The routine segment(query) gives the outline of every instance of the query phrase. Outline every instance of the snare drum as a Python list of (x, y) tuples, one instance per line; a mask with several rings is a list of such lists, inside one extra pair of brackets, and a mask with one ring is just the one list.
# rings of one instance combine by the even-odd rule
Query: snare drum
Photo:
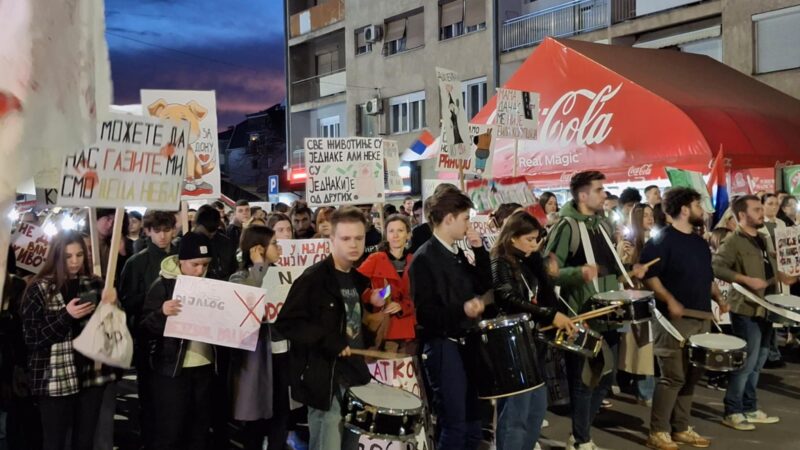
[(476, 329), (470, 331), (465, 338), (465, 359), (470, 367), (470, 373), (475, 374), (479, 398), (486, 399), (506, 397), (531, 390), (542, 385), (543, 380), (538, 368), (538, 363), (533, 336), (533, 326), (527, 313), (508, 316), (502, 316), (492, 320), (481, 321)]
[(562, 330), (558, 330), (553, 341), (541, 335), (540, 338), (552, 346), (561, 349), (577, 353), (583, 356), (591, 358), (595, 357), (601, 349), (603, 339), (601, 334), (580, 324), (575, 324), (576, 332), (571, 336)]
[[(765, 297), (766, 301), (774, 305), (796, 313), (800, 313), (800, 297), (789, 295), (780, 294), (778, 295), (769, 295)], [(774, 312), (767, 310), (766, 315), (766, 319), (769, 321), (791, 327), (800, 326), (800, 323), (797, 322)]]
[(424, 412), (422, 402), (418, 397), (402, 389), (376, 383), (371, 383), (366, 385), (351, 387), (345, 392), (343, 410), (345, 427), (358, 434), (364, 434), (372, 437), (386, 440), (403, 441), (413, 440), (418, 433), (422, 422)]
[(619, 305), (619, 310), (602, 317), (599, 320), (616, 323), (627, 323), (638, 324), (651, 321), (654, 317), (655, 300), (651, 291), (629, 290), (624, 290), (620, 291), (610, 291), (596, 294), (592, 297), (593, 303), (593, 308), (597, 309), (613, 305)]
[(723, 334), (709, 333), (703, 333), (689, 337), (687, 344), (689, 361), (695, 366), (711, 370), (723, 372), (729, 372), (738, 370), (743, 367), (747, 356), (746, 349), (746, 342), (738, 337)]

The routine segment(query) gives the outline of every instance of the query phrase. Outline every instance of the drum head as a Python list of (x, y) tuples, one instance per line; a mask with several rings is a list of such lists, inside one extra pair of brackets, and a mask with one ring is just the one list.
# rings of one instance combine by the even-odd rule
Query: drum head
[(711, 333), (704, 333), (692, 336), (689, 339), (690, 344), (701, 347), (718, 350), (740, 350), (746, 347), (746, 342), (738, 337), (723, 334)]
[(595, 294), (591, 299), (601, 302), (622, 302), (626, 303), (648, 298), (653, 297), (653, 291), (635, 290), (623, 290), (621, 291), (611, 291)]
[(796, 310), (800, 309), (800, 297), (792, 295), (779, 294), (777, 295), (768, 295), (764, 298), (769, 302), (787, 309)]
[(370, 383), (366, 385), (350, 387), (349, 389), (355, 397), (370, 405), (388, 409), (403, 410), (411, 410), (423, 407), (420, 398), (402, 389), (377, 383)]
[(515, 326), (521, 322), (528, 322), (530, 319), (528, 314), (517, 314), (513, 315), (500, 316), (494, 319), (490, 319), (484, 320), (478, 323), (478, 329), (491, 329)]

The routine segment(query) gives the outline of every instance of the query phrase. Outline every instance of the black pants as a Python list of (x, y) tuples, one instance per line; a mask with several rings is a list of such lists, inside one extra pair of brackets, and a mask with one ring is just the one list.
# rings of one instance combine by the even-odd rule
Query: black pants
[(71, 430), (72, 441), (71, 450), (92, 450), (94, 437), (103, 397), (104, 387), (82, 388), (78, 394), (60, 397), (51, 397), (45, 396), (39, 397), (39, 409), (41, 417), (43, 430), (42, 445), (43, 450), (60, 450), (70, 448), (66, 442)]
[(288, 435), (288, 428), (290, 412), (289, 393), (289, 358), (288, 353), (272, 354), (273, 374), (273, 417), (269, 419), (245, 422), (243, 432), (244, 450), (261, 450), (265, 435), (268, 440), (268, 450), (284, 450)]
[(200, 450), (208, 448), (209, 429), (211, 421), (211, 408), (212, 382), (214, 373), (211, 365), (185, 369), (175, 378), (152, 372), (149, 377), (151, 385), (151, 404), (153, 408), (153, 449), (158, 450), (179, 450), (183, 449)]

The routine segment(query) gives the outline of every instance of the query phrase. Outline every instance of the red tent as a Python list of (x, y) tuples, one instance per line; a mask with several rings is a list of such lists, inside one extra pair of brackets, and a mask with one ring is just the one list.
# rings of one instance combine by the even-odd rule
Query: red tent
[[(773, 167), (776, 163), (800, 160), (800, 101), (708, 57), (667, 50), (656, 50), (596, 44), (573, 40), (546, 38), (503, 87), (540, 93), (539, 137), (535, 141), (519, 141), (518, 174), (528, 176), (533, 182), (550, 186), (564, 184), (574, 172), (592, 169), (604, 171), (611, 182), (663, 178), (667, 166), (706, 172), (714, 155), (722, 146), (733, 168)], [(495, 176), (507, 176), (513, 172), (514, 141), (497, 139), (494, 166)], [(495, 101), (493, 97), (473, 119), (474, 124), (494, 121)]]

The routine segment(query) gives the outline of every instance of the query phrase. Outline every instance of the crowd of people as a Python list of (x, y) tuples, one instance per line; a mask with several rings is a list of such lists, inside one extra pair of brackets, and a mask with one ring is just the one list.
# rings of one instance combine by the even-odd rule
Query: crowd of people
[[(437, 449), (476, 449), (485, 438), (486, 408), (495, 408), (494, 441), (499, 450), (536, 448), (551, 398), (547, 384), (491, 403), (480, 399), (461, 339), (483, 319), (525, 313), (540, 327), (550, 326), (571, 336), (581, 325), (569, 317), (592, 310), (595, 294), (631, 288), (653, 292), (659, 313), (685, 338), (712, 331), (711, 322), (685, 314), (690, 311), (729, 313), (730, 325), (725, 331), (747, 342), (744, 367), (731, 373), (709, 373), (709, 385), (725, 390), (723, 424), (740, 431), (780, 421), (758, 407), (758, 376), (765, 364), (782, 365), (775, 332), (762, 309), (728, 286), (737, 282), (759, 297), (772, 293), (796, 294), (797, 279), (779, 272), (775, 257), (775, 229), (795, 224), (797, 201), (784, 192), (736, 197), (718, 225), (710, 223), (699, 193), (685, 187), (633, 189), (628, 187), (617, 197), (606, 191), (604, 174), (587, 170), (571, 177), (567, 202), (551, 192), (543, 192), (535, 205), (503, 204), (492, 215), (499, 232), (490, 249), (470, 224), (473, 201), (453, 184), (442, 183), (425, 201), (407, 197), (398, 208), (389, 204), (310, 208), (303, 200), (266, 211), (239, 200), (229, 213), (220, 201), (188, 211), (188, 229), (182, 229), (180, 214), (164, 211), (128, 212), (123, 221), (121, 246), (111, 249), (114, 210), (97, 210), (98, 255), (104, 274), (112, 251), (118, 252), (116, 289), (105, 289), (93, 270), (88, 229), (63, 229), (51, 238), (47, 260), (37, 275), (15, 267), (12, 252), (0, 309), (0, 405), (8, 449), (112, 449), (117, 385), (126, 373), (88, 360), (71, 346), (100, 301), (123, 308), (133, 340), (141, 447), (145, 449), (229, 449), (229, 423), (240, 424), (239, 444), (246, 449), (285, 449), (290, 429), (297, 431), (313, 450), (356, 449), (358, 436), (343, 429), (342, 400), (348, 388), (371, 382), (366, 360), (355, 350), (372, 349), (415, 356), (430, 414), (436, 417), (433, 439)], [(691, 397), (704, 372), (691, 364), (675, 335), (655, 321), (623, 327), (594, 318), (587, 325), (602, 335), (603, 349), (595, 359), (571, 352), (557, 352), (564, 365), (545, 376), (545, 360), (557, 351), (543, 343), (534, 349), (543, 380), (566, 379), (572, 429), (566, 448), (584, 450), (600, 448), (591, 439), (592, 424), (616, 385), (631, 392), (651, 412), (647, 446), (657, 450), (676, 450), (679, 444), (705, 448), (711, 443), (691, 426)], [(167, 317), (181, 314), (181, 302), (172, 294), (179, 274), (263, 287), (266, 272), (281, 259), (280, 239), (331, 239), (331, 254), (296, 278), (274, 325), (263, 321), (255, 351), (249, 352), (164, 336)], [(21, 220), (41, 224), (36, 214), (24, 214)]]

